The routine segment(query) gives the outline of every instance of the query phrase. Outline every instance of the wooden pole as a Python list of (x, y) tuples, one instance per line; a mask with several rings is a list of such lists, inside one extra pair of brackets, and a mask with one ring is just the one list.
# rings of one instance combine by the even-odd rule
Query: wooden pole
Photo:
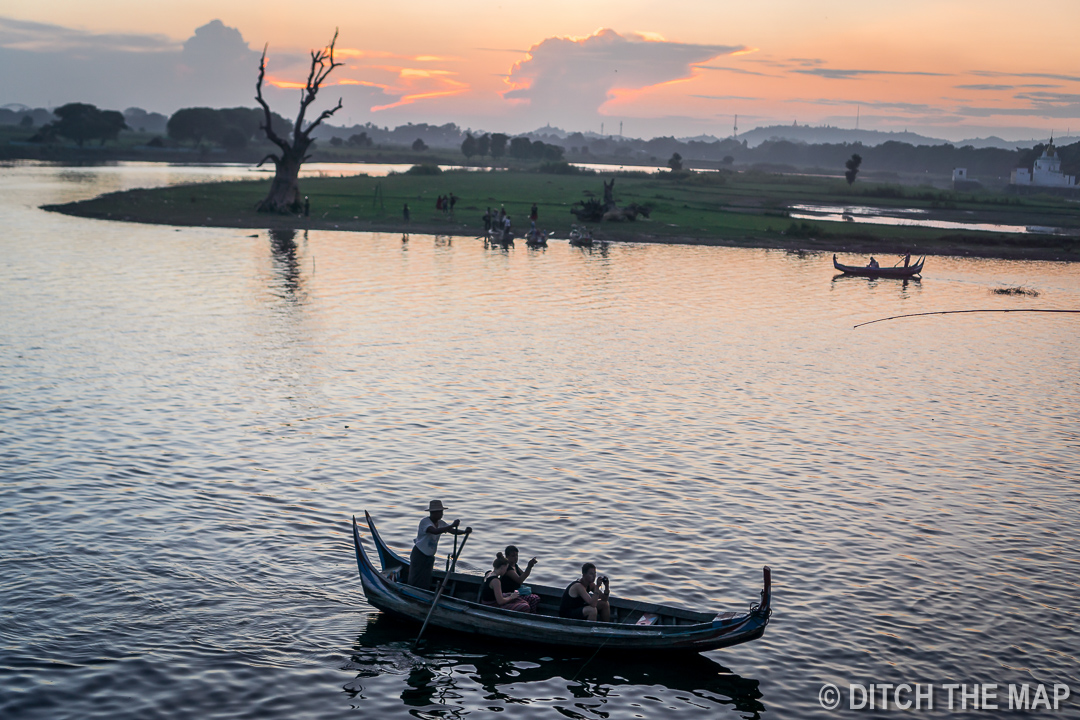
[(471, 533), (467, 530), (465, 534), (465, 538), (462, 542), (460, 547), (453, 556), (449, 571), (445, 575), (437, 591), (425, 620), (414, 644), (414, 651), (419, 646), (420, 640), (430, 620), (430, 619), (451, 575), (455, 570), (457, 560), (463, 550), (466, 543)]

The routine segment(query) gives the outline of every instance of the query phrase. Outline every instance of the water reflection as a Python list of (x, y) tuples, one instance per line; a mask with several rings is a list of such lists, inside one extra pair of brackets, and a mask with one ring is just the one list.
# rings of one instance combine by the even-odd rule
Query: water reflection
[(790, 206), (790, 217), (794, 219), (833, 222), (854, 222), (877, 225), (923, 227), (942, 229), (999, 232), (1022, 234), (1060, 234), (1066, 231), (1060, 228), (1033, 225), (1029, 226), (977, 222), (940, 220), (930, 218), (927, 210), (915, 208), (880, 208), (864, 206), (839, 206), (812, 204), (796, 204)]
[(270, 229), (269, 234), (275, 275), (279, 280), (277, 287), (279, 291), (277, 295), (291, 303), (298, 302), (300, 293), (302, 289), (299, 262), (297, 258), (297, 246), (295, 239), (297, 233), (296, 229)]
[(758, 718), (766, 709), (758, 681), (743, 677), (703, 655), (680, 655), (658, 662), (655, 656), (582, 651), (582, 655), (542, 648), (507, 649), (492, 653), (492, 642), (478, 642), (456, 634), (433, 635), (433, 644), (419, 654), (411, 651), (416, 628), (375, 612), (369, 615), (366, 629), (357, 639), (348, 668), (357, 672), (356, 679), (343, 688), (356, 700), (364, 700), (364, 685), (389, 677), (398, 677), (396, 695), (415, 717), (463, 716), (477, 709), (502, 710), (510, 706), (546, 705), (569, 717), (606, 717), (632, 697), (670, 710), (708, 707), (714, 710), (732, 709), (746, 718)]

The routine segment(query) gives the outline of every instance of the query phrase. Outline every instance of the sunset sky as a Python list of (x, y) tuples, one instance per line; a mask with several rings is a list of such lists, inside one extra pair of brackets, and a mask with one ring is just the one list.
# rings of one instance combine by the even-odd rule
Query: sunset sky
[(269, 42), (269, 76), (282, 88), (271, 96), (271, 104), (286, 116), (294, 111), (297, 91), (285, 89), (305, 76), (307, 51), (326, 43), (339, 27), (338, 56), (347, 64), (335, 71), (324, 99), (345, 101), (336, 124), (425, 122), (521, 133), (549, 124), (569, 130), (619, 132), (629, 136), (731, 134), (735, 113), (741, 131), (772, 124), (827, 124), (860, 128), (910, 131), (953, 140), (993, 134), (1012, 139), (1080, 130), (1080, 1), (1034, 0), (1024, 3), (995, 0), (760, 0), (753, 2), (654, 0), (523, 3), (487, 1), (369, 3), (343, 0), (231, 0), (146, 3), (132, 0), (6, 0), (0, 14), (0, 104), (19, 103), (35, 107), (82, 101), (120, 110), (134, 105), (167, 114), (180, 107), (251, 105), (259, 51)]

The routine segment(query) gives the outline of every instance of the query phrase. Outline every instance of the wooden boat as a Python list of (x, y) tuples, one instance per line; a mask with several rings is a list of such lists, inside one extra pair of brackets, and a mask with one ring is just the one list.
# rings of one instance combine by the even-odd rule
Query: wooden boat
[(569, 245), (576, 247), (591, 247), (593, 244), (593, 238), (590, 230), (584, 227), (580, 227), (576, 225), (572, 225), (569, 237)]
[[(532, 591), (542, 598), (536, 614), (524, 613), (483, 605), (478, 601), (483, 577), (454, 572), (448, 579), (446, 588), (430, 617), (430, 626), (511, 642), (532, 643), (582, 649), (607, 649), (627, 651), (679, 651), (702, 652), (747, 642), (762, 637), (771, 615), (771, 571), (765, 566), (760, 602), (751, 604), (747, 611), (717, 614), (611, 597), (612, 621), (608, 623), (559, 618), (558, 609), (563, 589), (529, 583)], [(402, 582), (408, 575), (409, 561), (394, 552), (384, 543), (369, 514), (364, 513), (382, 569), (377, 569), (367, 555), (355, 517), (352, 522), (357, 563), (364, 592), (368, 602), (383, 612), (420, 623), (428, 616), (435, 594), (435, 584), (446, 576), (444, 570), (435, 569), (432, 589), (413, 587)]]
[(926, 258), (921, 256), (918, 261), (909, 266), (885, 267), (851, 266), (840, 264), (835, 253), (833, 259), (834, 268), (844, 274), (876, 278), (911, 278), (920, 274)]
[(501, 230), (491, 229), (485, 237), (485, 247), (495, 247), (508, 248), (514, 246), (514, 236), (512, 232), (508, 233)]

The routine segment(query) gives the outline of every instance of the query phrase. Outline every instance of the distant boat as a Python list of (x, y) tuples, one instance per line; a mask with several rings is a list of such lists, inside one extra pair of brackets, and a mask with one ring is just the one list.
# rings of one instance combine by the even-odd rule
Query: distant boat
[(580, 227), (572, 224), (569, 239), (570, 246), (581, 247), (591, 247), (593, 244), (593, 238), (590, 230), (584, 227)]
[(499, 246), (505, 249), (514, 246), (514, 236), (512, 232), (501, 229), (491, 228), (484, 237), (486, 246), (494, 247)]
[(835, 253), (833, 259), (834, 268), (844, 274), (874, 278), (890, 278), (905, 279), (920, 275), (926, 258), (921, 256), (918, 261), (908, 266), (885, 267), (853, 266), (840, 264)]
[[(364, 513), (382, 567), (381, 571), (373, 565), (365, 550), (355, 517), (353, 521), (353, 536), (359, 572), (364, 593), (369, 603), (383, 612), (420, 623), (430, 614), (430, 624), (436, 627), (491, 638), (500, 646), (524, 642), (569, 648), (622, 651), (677, 651), (700, 652), (736, 645), (762, 637), (771, 615), (771, 575), (768, 567), (763, 568), (764, 584), (758, 601), (742, 612), (702, 612), (610, 596), (611, 623), (562, 618), (558, 613), (563, 588), (530, 584), (532, 592), (540, 596), (541, 602), (536, 613), (523, 613), (478, 603), (483, 577), (453, 572), (439, 602), (432, 611), (436, 589), (409, 586), (401, 580), (409, 574), (409, 560), (392, 551), (383, 541), (369, 515)], [(435, 569), (432, 577), (437, 581), (445, 577), (445, 570)]]
[(531, 248), (545, 248), (548, 246), (547, 239), (547, 234), (541, 231), (531, 232), (526, 237), (526, 245)]

